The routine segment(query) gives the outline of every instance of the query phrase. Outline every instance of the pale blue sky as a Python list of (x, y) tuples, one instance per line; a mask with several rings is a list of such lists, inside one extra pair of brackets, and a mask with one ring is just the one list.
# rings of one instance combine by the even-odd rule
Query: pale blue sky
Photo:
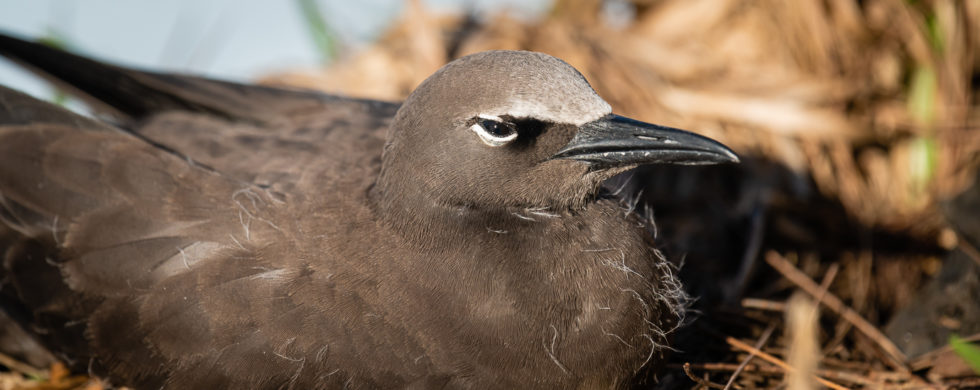
[[(149, 69), (188, 72), (241, 81), (249, 80), (272, 71), (317, 65), (319, 58), (295, 1), (284, 0), (0, 0), (0, 31), (30, 37), (42, 36), (51, 28), (66, 36), (73, 50), (105, 60)], [(405, 2), (401, 0), (318, 0), (324, 17), (345, 44), (356, 46), (371, 41), (401, 12)], [(475, 9), (480, 13), (505, 9), (524, 17), (541, 14), (548, 1), (494, 0), (424, 0), (429, 8), (438, 11)], [(6, 61), (0, 61), (0, 83), (45, 98), (52, 94), (46, 85)]]

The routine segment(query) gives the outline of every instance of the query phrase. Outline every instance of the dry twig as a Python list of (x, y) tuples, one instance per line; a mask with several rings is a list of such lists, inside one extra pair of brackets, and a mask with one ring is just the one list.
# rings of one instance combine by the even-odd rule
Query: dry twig
[[(761, 358), (780, 367), (785, 372), (789, 372), (795, 370), (795, 369), (776, 357), (757, 349), (729, 336), (726, 340), (730, 345), (738, 349), (757, 355)], [(846, 390), (847, 388), (827, 380), (816, 375), (814, 379), (823, 385), (836, 390)]]
[[(883, 351), (888, 358), (887, 363), (902, 372), (909, 372), (906, 366), (907, 358), (903, 352), (886, 336), (876, 327), (869, 323), (859, 314), (845, 304), (833, 294), (828, 292), (821, 303), (854, 325), (856, 329), (869, 338)], [(814, 281), (776, 252), (771, 251), (766, 254), (765, 260), (785, 277), (797, 285), (810, 295), (815, 297), (821, 295), (821, 289)]]
[[(755, 353), (750, 353), (735, 370), (724, 387), (725, 390), (728, 390), (733, 384), (736, 378), (754, 357)], [(775, 324), (770, 324), (760, 337), (754, 347), (756, 349), (762, 348), (768, 340), (775, 329)]]
[(45, 376), (44, 372), (29, 365), (21, 362), (5, 354), (0, 353), (0, 365), (2, 365), (13, 371), (29, 377), (41, 378)]

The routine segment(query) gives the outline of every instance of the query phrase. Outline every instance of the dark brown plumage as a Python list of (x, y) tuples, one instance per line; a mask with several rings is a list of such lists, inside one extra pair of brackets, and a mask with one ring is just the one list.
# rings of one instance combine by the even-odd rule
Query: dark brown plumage
[(597, 192), (602, 180), (642, 162), (709, 163), (736, 160), (729, 150), (702, 137), (617, 118), (574, 69), (554, 57), (528, 52), (486, 52), (455, 61), (425, 81), (403, 105), (228, 83), (187, 76), (147, 73), (111, 66), (11, 38), (0, 36), (0, 52), (70, 86), (114, 115), (115, 125), (83, 117), (8, 89), (0, 89), (0, 222), (0, 237), (16, 237), (4, 250), (3, 306), (63, 357), (118, 384), (144, 388), (621, 388), (659, 356), (669, 331), (682, 319), (684, 297), (667, 262), (653, 250), (640, 220)]

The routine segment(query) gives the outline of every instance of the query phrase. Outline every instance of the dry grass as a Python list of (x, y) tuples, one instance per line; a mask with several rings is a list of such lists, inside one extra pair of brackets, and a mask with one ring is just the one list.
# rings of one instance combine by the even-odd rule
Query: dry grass
[(90, 378), (86, 376), (71, 375), (62, 363), (56, 363), (44, 371), (25, 366), (24, 364), (13, 361), (8, 357), (2, 356), (4, 366), (10, 368), (13, 372), (0, 374), (0, 390), (101, 390), (107, 388), (99, 380)]
[(597, 0), (560, 0), (546, 19), (528, 25), (501, 13), (482, 23), (459, 16), (434, 16), (412, 1), (403, 19), (376, 44), (322, 71), (272, 75), (264, 82), (316, 88), (337, 93), (392, 100), (402, 99), (423, 79), (451, 58), (489, 49), (518, 49), (539, 51), (558, 56), (582, 71), (598, 92), (622, 114), (657, 123), (696, 130), (735, 147), (740, 153), (770, 157), (801, 174), (811, 174), (822, 194), (836, 198), (864, 224), (898, 230), (912, 228), (924, 235), (937, 234), (941, 226), (932, 207), (936, 200), (963, 189), (976, 162), (975, 150), (980, 149), (980, 134), (968, 130), (980, 121), (980, 114), (970, 86), (980, 42), (971, 21), (980, 21), (980, 3), (949, 0), (912, 3), (899, 0), (834, 0), (791, 2), (780, 1), (714, 0), (635, 1), (636, 17), (627, 27), (613, 28), (604, 23)]
[[(527, 49), (556, 55), (579, 69), (618, 113), (647, 121), (693, 130), (721, 140), (745, 157), (741, 167), (720, 171), (653, 169), (639, 173), (646, 200), (655, 206), (663, 240), (676, 258), (687, 254), (687, 281), (702, 298), (701, 317), (677, 343), (684, 352), (674, 357), (658, 384), (663, 387), (726, 388), (785, 387), (787, 370), (767, 358), (793, 362), (791, 338), (767, 337), (766, 329), (775, 325), (784, 334), (786, 301), (793, 291), (804, 291), (823, 308), (818, 334), (816, 376), (841, 386), (871, 388), (953, 388), (980, 385), (980, 379), (960, 370), (940, 371), (954, 355), (943, 349), (918, 357), (907, 357), (881, 330), (892, 315), (910, 304), (923, 284), (938, 273), (945, 252), (959, 243), (939, 211), (940, 203), (970, 185), (980, 161), (980, 104), (975, 92), (980, 66), (980, 2), (945, 0), (825, 0), (803, 1), (755, 0), (632, 0), (635, 15), (619, 25), (609, 24), (599, 0), (558, 0), (544, 19), (526, 23), (502, 13), (482, 20), (456, 15), (433, 15), (411, 0), (403, 18), (374, 45), (348, 55), (327, 69), (268, 76), (263, 82), (315, 88), (348, 95), (399, 100), (444, 62), (469, 53), (492, 49)], [(691, 203), (723, 205), (693, 216), (678, 197)], [(718, 234), (719, 226), (740, 228), (739, 234)], [(721, 249), (704, 248), (707, 241)]]
[[(329, 68), (268, 76), (265, 83), (304, 87), (357, 96), (399, 101), (442, 64), (461, 55), (491, 49), (527, 49), (556, 55), (581, 70), (617, 113), (656, 123), (694, 130), (732, 146), (746, 160), (739, 168), (652, 171), (642, 184), (661, 224), (662, 239), (675, 257), (687, 254), (686, 282), (702, 299), (701, 318), (678, 337), (676, 353), (654, 386), (676, 388), (753, 388), (786, 386), (789, 371), (804, 370), (790, 381), (856, 388), (965, 388), (980, 385), (980, 377), (956, 369), (957, 357), (946, 348), (909, 358), (880, 330), (892, 315), (908, 305), (924, 283), (938, 273), (944, 252), (959, 245), (955, 234), (946, 224), (937, 205), (968, 186), (980, 162), (980, 103), (975, 91), (980, 67), (980, 2), (951, 0), (810, 0), (633, 0), (634, 16), (619, 26), (608, 23), (599, 0), (559, 0), (542, 20), (526, 23), (502, 13), (480, 21), (460, 15), (433, 15), (411, 0), (404, 16), (376, 44), (345, 56)], [(800, 290), (822, 310), (793, 328), (783, 315), (809, 306), (787, 298)], [(702, 214), (692, 215), (678, 199), (697, 204)], [(815, 333), (818, 343), (800, 352), (793, 342), (807, 344)]]

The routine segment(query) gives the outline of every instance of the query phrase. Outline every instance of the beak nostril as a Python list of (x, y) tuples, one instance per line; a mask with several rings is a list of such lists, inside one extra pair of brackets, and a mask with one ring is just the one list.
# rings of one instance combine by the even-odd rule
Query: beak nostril
[(653, 141), (660, 142), (666, 145), (670, 145), (679, 144), (677, 141), (666, 137), (660, 137), (641, 134), (636, 134), (633, 136), (640, 140)]
[(664, 138), (640, 134), (635, 134), (634, 137), (635, 137), (642, 140), (657, 141), (669, 143), (671, 141)]

